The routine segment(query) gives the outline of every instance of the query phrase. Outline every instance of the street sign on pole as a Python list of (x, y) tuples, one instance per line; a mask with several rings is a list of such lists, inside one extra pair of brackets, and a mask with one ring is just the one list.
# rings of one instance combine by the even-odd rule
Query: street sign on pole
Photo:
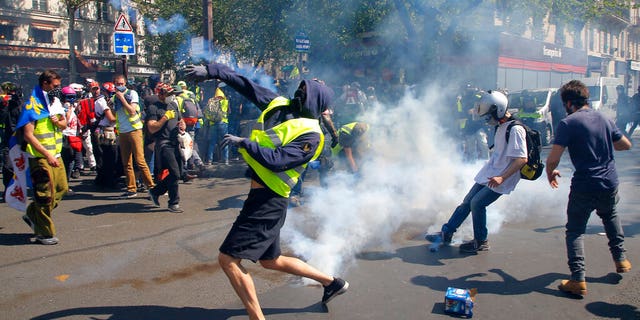
[(309, 52), (310, 46), (310, 42), (309, 38), (304, 31), (300, 31), (296, 34), (295, 39), (295, 51), (302, 53), (304, 53)]
[(126, 17), (124, 14), (120, 14), (119, 18), (114, 26), (114, 31), (119, 32), (117, 31), (124, 32), (131, 32), (133, 31), (131, 26)]
[(135, 55), (136, 53), (135, 42), (135, 38), (133, 32), (116, 32), (113, 34), (114, 38), (114, 54), (119, 55)]

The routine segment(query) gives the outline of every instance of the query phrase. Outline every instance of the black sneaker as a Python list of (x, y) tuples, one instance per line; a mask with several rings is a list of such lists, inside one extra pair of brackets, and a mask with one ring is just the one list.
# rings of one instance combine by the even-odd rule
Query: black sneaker
[(177, 213), (181, 213), (185, 212), (179, 207), (180, 206), (176, 204), (174, 205), (169, 205), (168, 209), (170, 212)]
[(137, 197), (137, 193), (135, 192), (128, 191), (124, 193), (119, 197), (123, 198), (127, 198), (128, 199)]
[(34, 224), (29, 217), (26, 214), (22, 216), (23, 221), (35, 232), (35, 228)]
[(346, 292), (349, 286), (349, 283), (340, 278), (335, 278), (330, 285), (324, 287), (324, 291), (322, 299), (322, 304), (326, 304), (332, 300), (333, 298)]
[(71, 174), (71, 178), (76, 179), (80, 178), (80, 170), (78, 169), (74, 169), (72, 173)]
[(150, 188), (148, 191), (150, 198), (150, 199), (156, 207), (159, 207), (160, 205), (159, 200), (159, 196), (155, 195), (154, 194)]
[(466, 242), (461, 245), (460, 245), (459, 249), (461, 253), (475, 254), (479, 251), (489, 251), (490, 248), (487, 240), (478, 242), (475, 240), (471, 240), (473, 241)]

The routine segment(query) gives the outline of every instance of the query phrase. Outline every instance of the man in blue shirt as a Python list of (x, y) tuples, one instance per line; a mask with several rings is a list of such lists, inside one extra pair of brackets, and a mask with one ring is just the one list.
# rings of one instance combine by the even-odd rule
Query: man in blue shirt
[(629, 272), (632, 264), (625, 258), (624, 235), (616, 209), (618, 198), (618, 180), (613, 153), (614, 150), (630, 150), (631, 143), (610, 120), (601, 113), (591, 109), (588, 104), (589, 92), (587, 87), (577, 79), (564, 84), (560, 90), (562, 101), (568, 116), (559, 122), (556, 132), (556, 137), (546, 163), (547, 178), (552, 188), (557, 188), (560, 172), (556, 170), (564, 150), (568, 148), (571, 161), (575, 168), (570, 188), (569, 200), (567, 208), (566, 241), (568, 263), (571, 274), (570, 280), (563, 280), (558, 288), (562, 291), (584, 296), (587, 292), (585, 277), (585, 265), (583, 237), (590, 214), (595, 210), (597, 215), (601, 218), (609, 241), (608, 245), (618, 273)]

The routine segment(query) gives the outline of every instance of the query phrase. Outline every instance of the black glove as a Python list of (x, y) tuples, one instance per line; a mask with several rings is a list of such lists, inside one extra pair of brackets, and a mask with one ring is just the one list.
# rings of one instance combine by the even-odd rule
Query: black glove
[(240, 144), (245, 138), (236, 136), (229, 134), (225, 134), (221, 143), (220, 147), (221, 149), (229, 145), (236, 146)]
[(201, 82), (205, 80), (209, 79), (209, 74), (206, 66), (204, 65), (189, 65), (185, 67), (185, 77), (189, 80), (191, 80), (195, 82)]
[(339, 142), (338, 139), (332, 139), (331, 146), (331, 148), (333, 148), (338, 145)]

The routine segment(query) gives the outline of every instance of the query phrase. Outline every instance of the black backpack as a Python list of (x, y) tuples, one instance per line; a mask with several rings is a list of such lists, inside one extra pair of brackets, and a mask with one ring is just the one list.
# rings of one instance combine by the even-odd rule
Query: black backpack
[(515, 125), (520, 125), (525, 129), (526, 133), (527, 157), (527, 163), (521, 168), (520, 173), (521, 178), (527, 180), (535, 180), (541, 176), (544, 171), (544, 165), (541, 159), (541, 141), (540, 132), (527, 126), (518, 120), (514, 120), (509, 123), (506, 132), (506, 141), (508, 145), (511, 128)]

